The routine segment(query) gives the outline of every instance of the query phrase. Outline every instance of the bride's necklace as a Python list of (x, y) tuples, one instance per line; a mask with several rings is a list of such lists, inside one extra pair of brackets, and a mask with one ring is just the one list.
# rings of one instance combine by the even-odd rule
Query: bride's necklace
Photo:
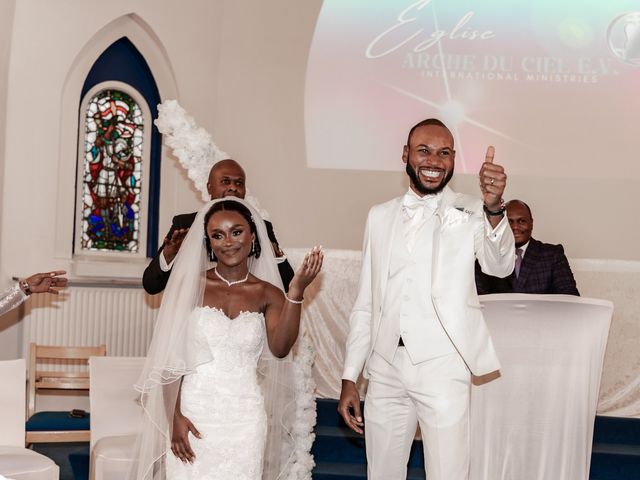
[(243, 278), (239, 280), (235, 281), (230, 281), (225, 278), (218, 272), (216, 267), (213, 268), (214, 272), (217, 277), (221, 280), (228, 286), (230, 287), (234, 285), (242, 283), (247, 281), (249, 276), (249, 272), (247, 272), (246, 276)]

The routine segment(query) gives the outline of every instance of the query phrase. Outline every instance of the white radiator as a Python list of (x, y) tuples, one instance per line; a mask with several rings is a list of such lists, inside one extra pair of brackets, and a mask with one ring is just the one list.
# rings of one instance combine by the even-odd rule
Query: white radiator
[(142, 288), (99, 286), (69, 286), (66, 290), (58, 295), (47, 294), (33, 295), (24, 305), (23, 356), (28, 359), (30, 342), (46, 345), (89, 346), (105, 344), (108, 356), (145, 356), (150, 342), (161, 299), (161, 295), (151, 296), (147, 295)]

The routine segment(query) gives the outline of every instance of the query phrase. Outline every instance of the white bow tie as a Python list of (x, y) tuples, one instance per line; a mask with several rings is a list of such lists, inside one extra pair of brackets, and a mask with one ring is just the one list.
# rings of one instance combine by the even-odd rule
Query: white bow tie
[(411, 192), (409, 192), (403, 197), (402, 207), (404, 215), (404, 228), (408, 251), (412, 252), (417, 240), (418, 233), (421, 227), (425, 222), (435, 211), (438, 205), (438, 197), (435, 195), (426, 195), (423, 197), (419, 197)]
[(423, 197), (418, 197), (414, 195), (406, 194), (404, 197), (402, 206), (408, 218), (413, 219), (419, 211), (423, 217), (425, 209), (435, 211), (438, 205), (438, 198), (434, 195), (426, 195)]

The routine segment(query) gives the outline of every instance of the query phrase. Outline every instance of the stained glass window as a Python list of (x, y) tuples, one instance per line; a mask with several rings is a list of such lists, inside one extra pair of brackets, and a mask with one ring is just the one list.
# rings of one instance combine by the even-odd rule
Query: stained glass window
[(86, 110), (84, 140), (84, 163), (82, 187), (81, 246), (82, 250), (103, 251), (138, 252), (141, 226), (140, 216), (141, 206), (141, 188), (144, 122), (141, 108), (133, 98), (124, 92), (108, 88), (99, 92), (90, 99)]

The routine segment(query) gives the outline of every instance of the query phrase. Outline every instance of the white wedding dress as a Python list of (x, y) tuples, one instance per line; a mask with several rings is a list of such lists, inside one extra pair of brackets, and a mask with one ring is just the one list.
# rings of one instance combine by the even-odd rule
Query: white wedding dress
[(195, 373), (184, 376), (181, 391), (181, 411), (203, 436), (199, 439), (190, 434), (189, 440), (196, 457), (192, 464), (183, 463), (170, 452), (166, 454), (167, 480), (260, 480), (262, 476), (263, 459), (267, 427), (263, 396), (257, 381), (257, 365), (265, 343), (266, 335), (265, 319), (261, 312), (242, 312), (233, 320), (218, 308), (198, 307), (190, 318), (188, 345), (190, 349), (209, 349), (212, 360), (197, 367)]

